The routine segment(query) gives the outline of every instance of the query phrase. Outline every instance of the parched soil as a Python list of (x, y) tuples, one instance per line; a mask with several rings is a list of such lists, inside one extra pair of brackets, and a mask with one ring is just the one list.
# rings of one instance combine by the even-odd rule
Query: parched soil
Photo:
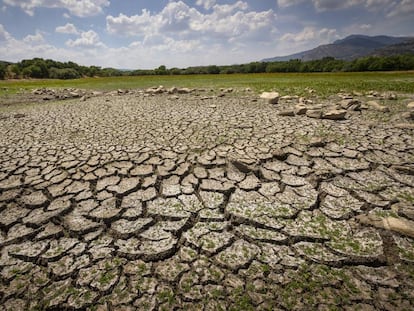
[[(0, 305), (2, 310), (71, 310), (80, 309), (103, 310), (414, 310), (414, 132), (412, 120), (405, 119), (408, 99), (382, 101), (391, 111), (348, 111), (345, 120), (334, 121), (281, 112), (294, 106), (299, 99), (286, 97), (277, 105), (270, 105), (249, 92), (231, 93), (230, 89), (225, 96), (206, 96), (196, 91), (176, 95), (136, 92), (116, 92), (60, 101), (43, 101), (28, 105), (12, 105), (0, 111)], [(322, 102), (340, 102), (341, 98), (336, 94)], [(359, 93), (358, 98), (362, 103), (372, 99)], [(314, 105), (323, 100), (312, 94)]]

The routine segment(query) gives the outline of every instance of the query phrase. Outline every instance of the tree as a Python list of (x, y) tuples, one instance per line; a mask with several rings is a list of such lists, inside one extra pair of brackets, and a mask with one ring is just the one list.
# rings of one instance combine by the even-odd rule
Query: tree
[(215, 65), (210, 65), (212, 66), (208, 66), (207, 69), (207, 73), (210, 74), (218, 74), (220, 73), (220, 69), (219, 67)]
[(24, 77), (35, 78), (43, 78), (42, 71), (42, 69), (38, 66), (34, 64), (24, 68), (22, 71), (22, 73)]
[(163, 65), (159, 66), (156, 70), (155, 68), (155, 74), (158, 75), (164, 75), (168, 74), (167, 70), (165, 65)]
[(6, 75), (6, 65), (4, 64), (0, 64), (0, 80), (4, 80)]
[(49, 71), (49, 77), (53, 79), (75, 79), (80, 78), (80, 75), (75, 69), (71, 68), (61, 68), (63, 69), (52, 67)]

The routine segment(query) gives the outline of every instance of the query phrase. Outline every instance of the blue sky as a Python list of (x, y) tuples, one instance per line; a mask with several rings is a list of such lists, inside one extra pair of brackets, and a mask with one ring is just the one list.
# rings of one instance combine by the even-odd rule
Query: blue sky
[(72, 61), (85, 65), (134, 69), (139, 68), (147, 69), (165, 65), (169, 68), (199, 65), (244, 63), (270, 57), (290, 54), (331, 42), (351, 34), (414, 36), (414, 0), (241, 0), (237, 1), (219, 0), (163, 0), (159, 1), (137, 0), (0, 0), (0, 60), (16, 61), (36, 57), (48, 58), (61, 61)]

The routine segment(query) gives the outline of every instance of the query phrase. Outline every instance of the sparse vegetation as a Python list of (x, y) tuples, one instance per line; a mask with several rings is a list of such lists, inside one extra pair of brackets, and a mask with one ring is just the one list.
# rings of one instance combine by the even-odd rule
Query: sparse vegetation
[(106, 91), (120, 89), (136, 89), (162, 85), (166, 87), (176, 86), (194, 88), (201, 88), (206, 90), (224, 88), (230, 88), (240, 89), (249, 88), (254, 92), (277, 90), (283, 95), (291, 95), (310, 96), (306, 88), (315, 90), (317, 95), (325, 97), (341, 91), (351, 92), (356, 91), (365, 93), (371, 89), (380, 92), (414, 93), (414, 72), (378, 72), (374, 73), (366, 72), (364, 73), (291, 73), (287, 74), (279, 73), (244, 74), (222, 75), (181, 75), (175, 76), (167, 75), (108, 77), (83, 78), (68, 80), (46, 79), (20, 80), (6, 80), (0, 81), (0, 96), (28, 91), (38, 88), (76, 88)]

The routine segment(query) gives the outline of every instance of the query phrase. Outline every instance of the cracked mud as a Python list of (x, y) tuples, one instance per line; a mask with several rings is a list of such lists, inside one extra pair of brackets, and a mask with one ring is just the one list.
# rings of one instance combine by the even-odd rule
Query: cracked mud
[(336, 121), (310, 118), (304, 115), (279, 116), (281, 109), (294, 105), (286, 98), (276, 107), (257, 100), (251, 95), (200, 98), (195, 92), (173, 96), (162, 94), (152, 96), (132, 92), (116, 96), (104, 95), (92, 98), (35, 104), (1, 112), (0, 125), (0, 304), (3, 310), (87, 309), (106, 310), (371, 310), (413, 310), (414, 306), (414, 135), (412, 127), (370, 120), (370, 111), (350, 112), (346, 120)]

